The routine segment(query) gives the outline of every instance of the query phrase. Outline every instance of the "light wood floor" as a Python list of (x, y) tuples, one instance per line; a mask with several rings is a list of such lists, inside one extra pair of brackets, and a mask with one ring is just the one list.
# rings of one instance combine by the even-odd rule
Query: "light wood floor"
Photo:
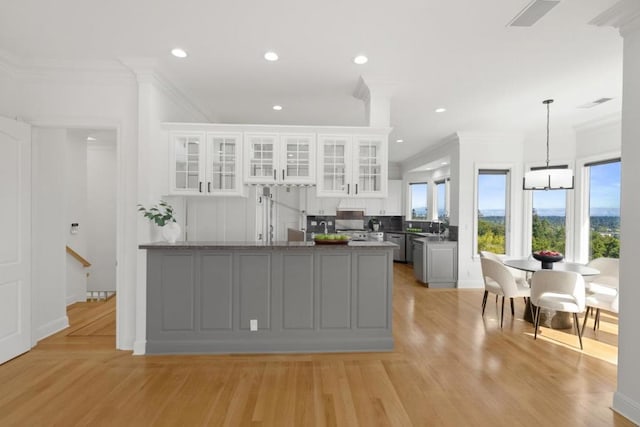
[(153, 426), (337, 426), (633, 426), (609, 409), (616, 386), (617, 325), (614, 317), (603, 315), (598, 333), (587, 327), (584, 353), (578, 350), (577, 337), (568, 332), (543, 329), (538, 341), (533, 341), (532, 326), (522, 320), (524, 302), (517, 301), (515, 320), (507, 313), (503, 330), (499, 326), (495, 301), (490, 298), (485, 316), (481, 317), (482, 290), (429, 290), (416, 283), (406, 265), (395, 265), (394, 316), (395, 351), (387, 353), (364, 353), (281, 355), (167, 356), (133, 356), (128, 352), (114, 350), (115, 301), (77, 304), (68, 309), (72, 327), (39, 343), (32, 351), (0, 366), (0, 426)]

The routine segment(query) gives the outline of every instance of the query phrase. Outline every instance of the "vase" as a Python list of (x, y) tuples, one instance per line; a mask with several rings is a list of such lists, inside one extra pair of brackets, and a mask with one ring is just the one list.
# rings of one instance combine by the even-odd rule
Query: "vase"
[(169, 243), (175, 243), (181, 233), (181, 229), (178, 223), (174, 222), (170, 222), (166, 224), (161, 228), (163, 238)]

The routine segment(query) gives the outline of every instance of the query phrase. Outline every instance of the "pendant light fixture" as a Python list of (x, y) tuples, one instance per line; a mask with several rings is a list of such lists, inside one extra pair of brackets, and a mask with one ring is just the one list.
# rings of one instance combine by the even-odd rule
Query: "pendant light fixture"
[(525, 173), (523, 180), (523, 190), (545, 190), (570, 189), (574, 189), (574, 178), (572, 170), (565, 166), (557, 166), (549, 167), (549, 105), (553, 102), (553, 98), (543, 101), (547, 108), (546, 146), (546, 167), (534, 169)]

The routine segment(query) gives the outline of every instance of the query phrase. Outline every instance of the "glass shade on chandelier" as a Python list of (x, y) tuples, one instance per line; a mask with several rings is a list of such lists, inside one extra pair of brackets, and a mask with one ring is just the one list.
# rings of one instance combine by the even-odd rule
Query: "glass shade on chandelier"
[(574, 178), (572, 169), (562, 168), (545, 168), (543, 169), (533, 170), (525, 173), (523, 185), (523, 189), (528, 190), (542, 190), (565, 189), (574, 189)]
[(564, 167), (549, 167), (549, 105), (554, 101), (551, 99), (542, 101), (547, 107), (546, 147), (546, 167), (542, 168), (537, 168), (533, 170), (526, 172), (523, 179), (523, 190), (543, 190), (570, 189), (574, 189), (574, 175), (571, 169)]

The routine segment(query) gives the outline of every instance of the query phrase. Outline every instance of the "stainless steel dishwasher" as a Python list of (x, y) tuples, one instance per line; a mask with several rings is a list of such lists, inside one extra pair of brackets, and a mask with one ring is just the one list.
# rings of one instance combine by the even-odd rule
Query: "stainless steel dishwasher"
[(406, 254), (405, 241), (406, 237), (404, 233), (385, 232), (384, 235), (385, 240), (398, 245), (398, 248), (394, 248), (393, 260), (397, 262), (406, 262)]

